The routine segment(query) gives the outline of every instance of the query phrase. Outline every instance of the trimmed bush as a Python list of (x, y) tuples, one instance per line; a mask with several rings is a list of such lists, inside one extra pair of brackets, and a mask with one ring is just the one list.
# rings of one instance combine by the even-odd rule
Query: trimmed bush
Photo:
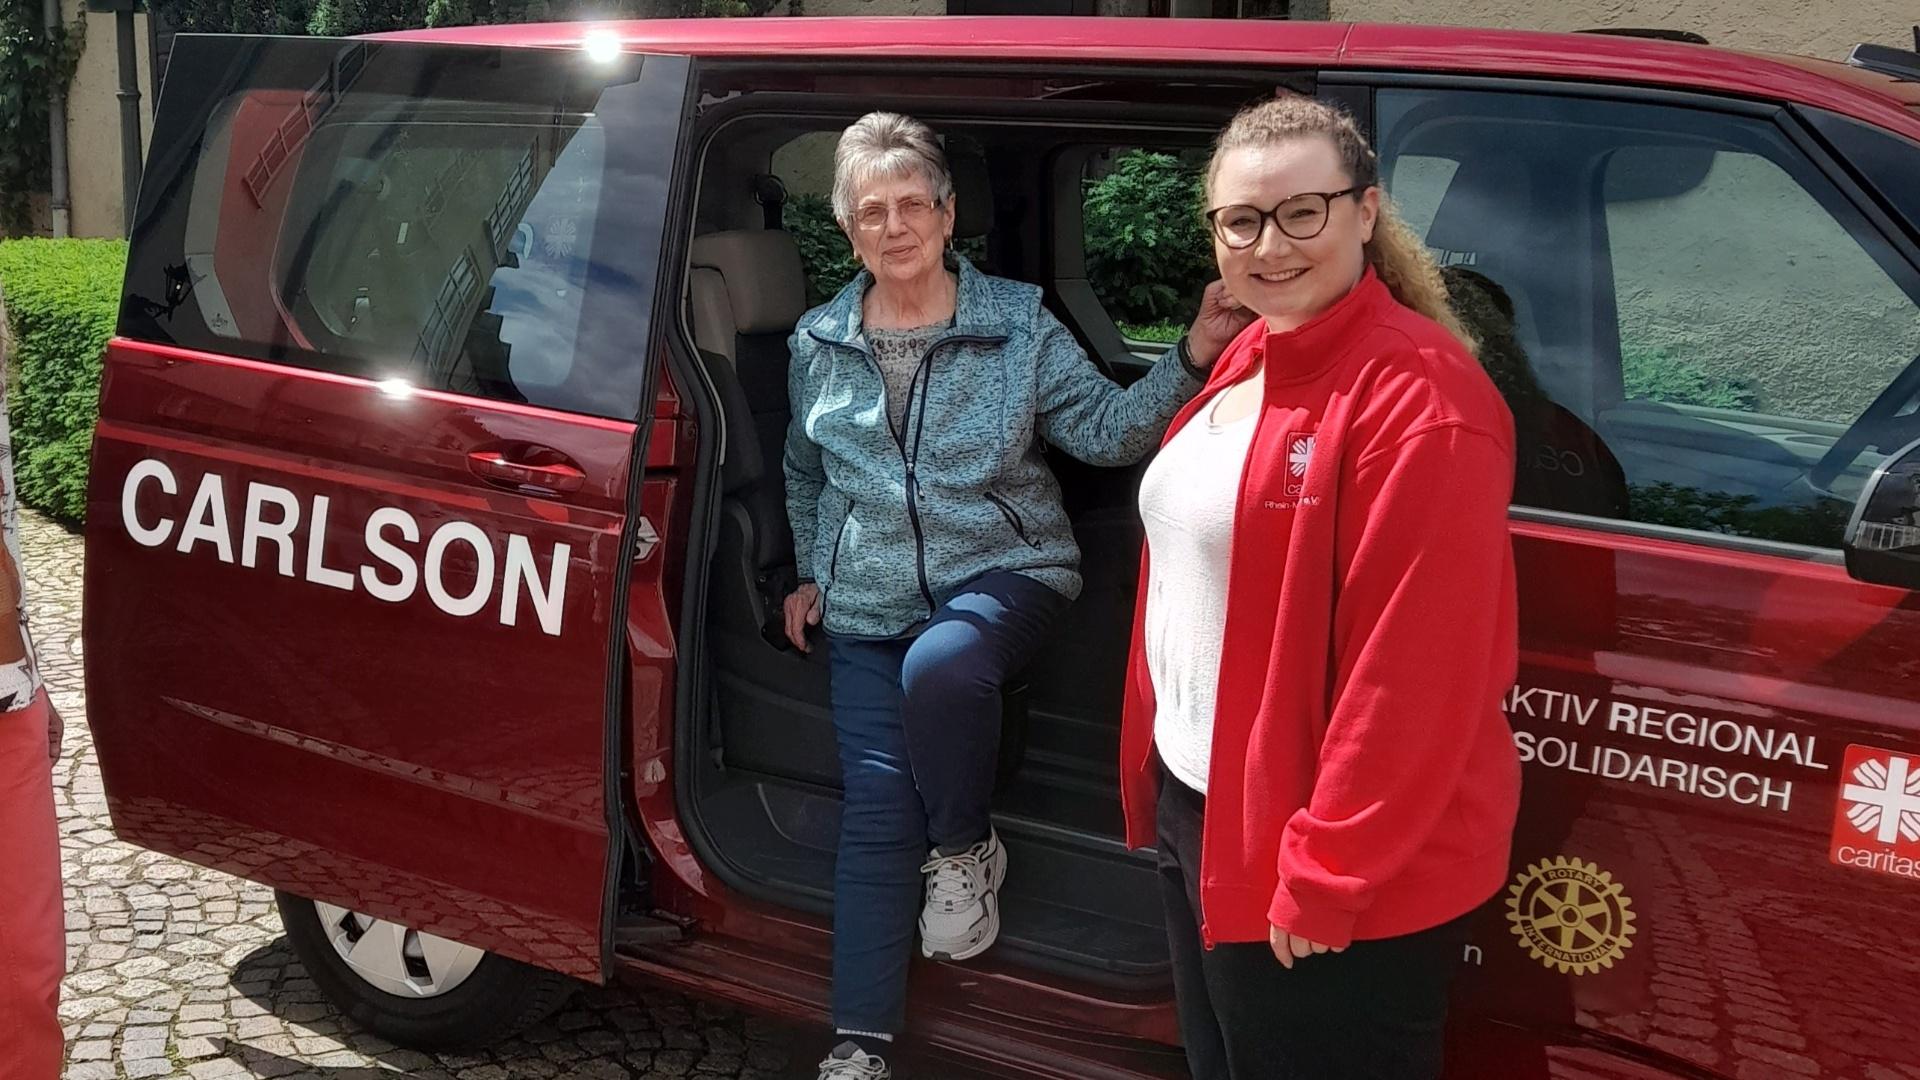
[(1148, 343), (1173, 343), (1186, 333), (1190, 324), (1176, 320), (1171, 319), (1153, 323), (1140, 324), (1124, 322), (1118, 323), (1118, 327), (1125, 338), (1133, 342)]
[(1097, 297), (1116, 322), (1138, 326), (1190, 318), (1206, 285), (1216, 274), (1212, 244), (1203, 216), (1202, 169), (1172, 155), (1132, 149), (1115, 157), (1111, 172), (1084, 185), (1084, 227), (1088, 278)]
[(1758, 409), (1758, 395), (1749, 382), (1713, 372), (1676, 354), (1670, 349), (1622, 344), (1622, 375), (1626, 396), (1631, 399), (1644, 399), (1672, 405), (1687, 405), (1746, 411)]
[(811, 306), (823, 303), (839, 292), (861, 269), (847, 238), (833, 217), (830, 200), (825, 195), (801, 194), (789, 199), (784, 208), (783, 225), (795, 239), (808, 281), (807, 303)]
[(102, 354), (115, 326), (126, 260), (126, 243), (116, 240), (58, 240), (26, 239), (0, 242), (0, 305), (5, 305), (8, 393), (16, 485), (21, 502), (64, 522), (76, 525), (84, 519), (92, 435), (98, 412)]

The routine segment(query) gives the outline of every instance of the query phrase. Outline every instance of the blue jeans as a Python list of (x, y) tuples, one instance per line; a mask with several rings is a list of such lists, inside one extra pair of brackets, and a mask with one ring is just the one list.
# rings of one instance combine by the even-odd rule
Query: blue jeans
[(920, 868), (932, 846), (963, 847), (987, 838), (1000, 732), (1002, 683), (1025, 666), (1044, 633), (1070, 603), (1064, 596), (1023, 575), (999, 571), (977, 578), (945, 604), (915, 638), (876, 641), (829, 637), (832, 706), (845, 788), (835, 878), (833, 985), (833, 1020), (837, 1028), (892, 1035), (903, 1029), (907, 975), (923, 890)]

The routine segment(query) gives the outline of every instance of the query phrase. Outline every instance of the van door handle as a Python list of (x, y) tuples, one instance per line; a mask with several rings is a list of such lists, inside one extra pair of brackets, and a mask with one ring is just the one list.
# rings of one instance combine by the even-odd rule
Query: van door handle
[[(577, 492), (584, 484), (586, 478), (583, 471), (573, 464), (564, 460), (532, 462), (512, 460), (501, 450), (478, 450), (468, 454), (469, 468), (477, 475), (489, 481), (514, 487), (538, 487), (561, 493)], [(560, 458), (556, 451), (542, 451), (539, 456)]]

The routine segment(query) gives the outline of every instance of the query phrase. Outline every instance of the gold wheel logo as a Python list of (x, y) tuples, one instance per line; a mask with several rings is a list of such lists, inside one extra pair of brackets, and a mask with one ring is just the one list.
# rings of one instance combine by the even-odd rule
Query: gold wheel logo
[(1635, 915), (1621, 885), (1592, 863), (1557, 856), (1533, 865), (1518, 875), (1508, 892), (1508, 918), (1512, 931), (1534, 959), (1565, 974), (1585, 975), (1610, 966), (1632, 945)]

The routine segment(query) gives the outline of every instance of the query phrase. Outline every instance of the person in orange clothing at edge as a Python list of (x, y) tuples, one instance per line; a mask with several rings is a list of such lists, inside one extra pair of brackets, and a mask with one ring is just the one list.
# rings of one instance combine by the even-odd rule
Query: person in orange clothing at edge
[(40, 684), (26, 623), (10, 433), (5, 411), (4, 390), (0, 390), (0, 517), (5, 539), (0, 548), (0, 1080), (55, 1080), (63, 1070), (64, 1036), (56, 1008), (65, 962), (65, 929), (58, 840), (50, 772), (59, 755), (63, 723)]
[[(1499, 701), (1517, 674), (1517, 608), (1507, 511), (1515, 469), (1512, 415), (1477, 360), (1433, 260), (1381, 194), (1375, 156), (1349, 116), (1326, 104), (1284, 95), (1244, 110), (1218, 138), (1204, 189), (1221, 277), (1248, 324), (1221, 351), (1205, 389), (1179, 413), (1139, 492), (1146, 538), (1123, 721), (1121, 779), (1130, 846), (1157, 845), (1182, 1037), (1197, 1080), (1415, 1080), (1440, 1074), (1449, 986), (1466, 942), (1468, 914), (1499, 890), (1507, 871), (1519, 791), (1519, 763)], [(1182, 345), (1204, 370), (1216, 345), (1197, 336)]]

